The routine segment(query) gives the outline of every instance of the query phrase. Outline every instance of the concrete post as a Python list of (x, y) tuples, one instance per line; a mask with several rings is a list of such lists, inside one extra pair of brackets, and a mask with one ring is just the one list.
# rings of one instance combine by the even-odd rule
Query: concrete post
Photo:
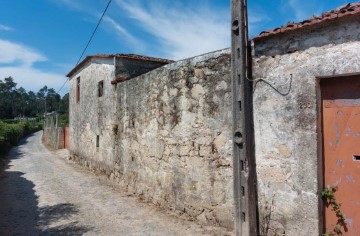
[(231, 25), (232, 35), (232, 84), (233, 106), (233, 171), (235, 214), (235, 233), (239, 236), (251, 236), (258, 235), (257, 202), (256, 173), (254, 151), (254, 138), (253, 123), (252, 100), (252, 82), (247, 78), (252, 78), (249, 72), (250, 64), (248, 49), (247, 26), (246, 0), (231, 0), (231, 15), (232, 21)]

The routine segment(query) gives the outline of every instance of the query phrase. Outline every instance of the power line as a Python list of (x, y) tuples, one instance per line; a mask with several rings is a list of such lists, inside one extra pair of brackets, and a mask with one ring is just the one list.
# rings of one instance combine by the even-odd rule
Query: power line
[(110, 4), (112, 0), (109, 0), (109, 1), (101, 17), (98, 22), (98, 23), (93, 32), (89, 40), (80, 57), (77, 63), (75, 64), (78, 65), (85, 52), (89, 45), (98, 28), (98, 27), (100, 24)]
[(57, 92), (58, 94), (60, 92), (67, 82), (68, 80), (68, 78), (66, 78), (65, 82), (63, 84)]
[[(110, 4), (112, 0), (108, 0), (110, 1), (108, 2), (106, 7), (103, 12), (100, 19), (99, 20), (93, 32), (86, 45), (81, 54), (81, 55), (78, 60), (75, 66), (77, 66), (79, 63), (84, 54), (91, 42), (101, 22)], [(64, 83), (58, 91), (57, 93), (59, 93), (65, 85), (67, 83), (68, 79), (69, 78), (67, 78)]]

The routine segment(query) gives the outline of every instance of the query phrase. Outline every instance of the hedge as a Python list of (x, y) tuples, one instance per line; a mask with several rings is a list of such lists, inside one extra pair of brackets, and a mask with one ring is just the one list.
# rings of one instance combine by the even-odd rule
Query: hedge
[(0, 153), (5, 153), (10, 150), (11, 147), (17, 145), (20, 140), (20, 139), (33, 132), (40, 130), (42, 127), (39, 123), (21, 122), (14, 124), (9, 124), (2, 121), (0, 121)]

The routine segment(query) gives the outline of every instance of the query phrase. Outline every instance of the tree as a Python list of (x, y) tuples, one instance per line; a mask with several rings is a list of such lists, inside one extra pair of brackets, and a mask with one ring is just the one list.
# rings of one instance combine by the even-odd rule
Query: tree
[(13, 91), (13, 98), (14, 102), (13, 111), (14, 116), (25, 116), (26, 107), (27, 105), (27, 101), (28, 95), (26, 91), (23, 87), (20, 87), (20, 88)]
[(59, 113), (64, 114), (68, 114), (69, 112), (69, 93), (68, 93), (64, 95), (61, 100), (59, 104), (60, 104), (59, 107)]
[(39, 110), (43, 109), (43, 112), (46, 113), (47, 111), (46, 100), (47, 90), (48, 90), (47, 86), (44, 86), (44, 87), (40, 89), (37, 93), (37, 105), (38, 105), (37, 109)]
[(58, 110), (59, 105), (61, 98), (59, 94), (57, 94), (53, 88), (51, 88), (47, 90), (46, 100), (47, 104), (47, 110), (50, 111), (54, 111)]
[(35, 117), (39, 112), (37, 108), (37, 98), (35, 93), (31, 91), (29, 91), (27, 95), (26, 102), (25, 115), (29, 117)]
[(9, 77), (8, 77), (4, 79), (5, 83), (8, 88), (9, 91), (11, 91), (16, 88), (17, 83), (15, 83), (13, 78), (11, 76)]
[(14, 81), (12, 77), (8, 77), (3, 80), (6, 82), (4, 82), (0, 80), (0, 91), (1, 99), (0, 104), (1, 108), (0, 109), (1, 117), (6, 118), (10, 118), (14, 116), (14, 110), (13, 91), (17, 85)]
[(8, 119), (13, 118), (18, 116), (37, 117), (43, 117), (44, 112), (48, 112), (57, 111), (62, 115), (62, 120), (68, 120), (68, 111), (69, 95), (67, 94), (62, 98), (53, 88), (49, 88), (46, 86), (42, 87), (36, 94), (32, 91), (27, 92), (23, 87), (17, 88), (17, 84), (12, 77), (8, 77), (3, 80), (5, 81), (0, 80), (0, 119)]

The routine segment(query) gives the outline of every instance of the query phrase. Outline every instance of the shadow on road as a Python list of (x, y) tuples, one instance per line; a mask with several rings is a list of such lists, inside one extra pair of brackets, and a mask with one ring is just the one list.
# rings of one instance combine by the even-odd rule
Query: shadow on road
[(4, 160), (0, 166), (0, 235), (81, 235), (92, 230), (92, 227), (80, 225), (76, 220), (72, 220), (72, 217), (76, 216), (79, 210), (75, 205), (66, 203), (42, 207), (38, 207), (38, 198), (35, 193), (34, 188), (34, 183), (25, 178), (23, 172), (15, 171), (10, 170), (12, 160), (21, 158), (25, 155), (19, 151), (19, 147), (27, 142), (25, 137), (18, 147), (13, 148), (10, 155)]
[[(0, 169), (1, 167), (3, 162), (6, 162), (6, 157), (11, 154), (10, 153), (12, 151), (18, 146), (21, 145), (26, 145), (24, 144), (28, 143), (28, 138), (29, 138), (35, 135), (35, 133), (31, 133), (33, 134), (30, 134), (20, 140), (19, 143), (12, 148), (9, 145), (11, 144), (6, 144), (2, 142), (0, 142)], [(11, 148), (11, 149), (9, 150), (9, 148)], [(6, 152), (10, 151), (8, 153)]]
[[(41, 235), (82, 235), (92, 229), (92, 227), (78, 225), (80, 224), (76, 221), (72, 221), (71, 218), (79, 212), (78, 208), (74, 204), (65, 203), (63, 204), (59, 204), (51, 206), (41, 207), (43, 208), (38, 209), (39, 217), (38, 225), (43, 229), (40, 232)], [(64, 223), (60, 225), (56, 223), (64, 220), (65, 220), (69, 223)], [(48, 226), (54, 224), (57, 226), (49, 227)]]

